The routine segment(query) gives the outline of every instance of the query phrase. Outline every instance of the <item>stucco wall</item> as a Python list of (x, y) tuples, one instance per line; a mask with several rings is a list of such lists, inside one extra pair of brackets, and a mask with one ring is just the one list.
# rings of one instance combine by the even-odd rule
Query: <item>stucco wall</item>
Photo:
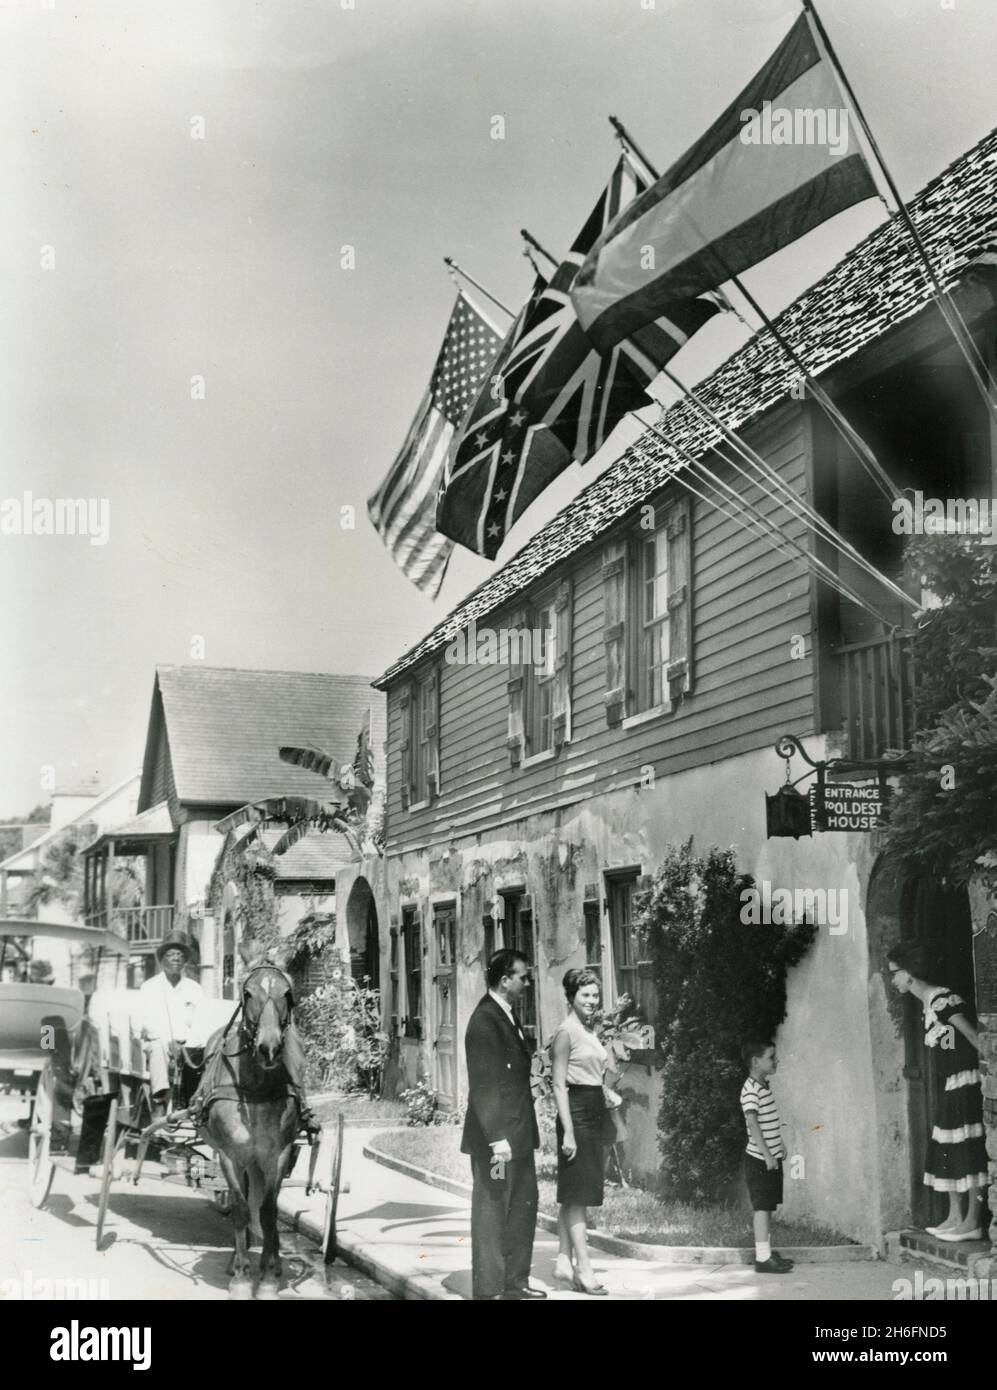
[[(372, 883), (381, 923), (382, 980), (388, 981), (388, 925), (404, 901), (418, 904), (428, 949), (434, 901), (456, 901), (459, 927), (458, 1033), (484, 990), (482, 918), (502, 887), (521, 884), (532, 896), (539, 941), (535, 975), (542, 1035), (547, 1038), (565, 1012), (560, 982), (566, 968), (584, 963), (584, 902), (586, 884), (602, 884), (605, 870), (633, 866), (652, 873), (669, 849), (694, 833), (697, 847), (734, 845), (739, 867), (775, 888), (821, 888), (847, 894), (847, 913), (835, 932), (822, 924), (813, 948), (788, 978), (788, 1016), (777, 1037), (781, 1063), (774, 1089), (798, 1177), (786, 1181), (785, 1213), (817, 1220), (860, 1242), (878, 1243), (884, 1231), (901, 1227), (909, 1203), (902, 1045), (886, 1010), (883, 980), (870, 970), (864, 895), (877, 848), (869, 835), (825, 833), (802, 839), (765, 840), (764, 793), (778, 788), (783, 766), (770, 750), (664, 778), (652, 790), (630, 786), (560, 813), (525, 819), (496, 832), (454, 841), (446, 853), (410, 852), (354, 868)], [(634, 1064), (623, 1077), (628, 1133), (625, 1163), (636, 1175), (651, 1179), (657, 1167), (658, 1073)], [(424, 1073), (432, 1076), (433, 986), (431, 958), (424, 969), (426, 1036), (421, 1056)], [(825, 756), (820, 740), (807, 740), (811, 756)]]

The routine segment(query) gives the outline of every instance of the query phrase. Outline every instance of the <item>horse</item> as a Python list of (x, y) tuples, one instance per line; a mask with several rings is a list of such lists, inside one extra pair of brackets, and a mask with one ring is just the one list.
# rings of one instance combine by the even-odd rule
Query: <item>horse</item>
[(291, 1021), (293, 999), (290, 979), (278, 968), (264, 964), (251, 970), (243, 982), (240, 1023), (236, 1029), (234, 1016), (227, 1027), (213, 1034), (204, 1053), (207, 1060), (198, 1126), (204, 1139), (215, 1148), (231, 1193), (234, 1228), (234, 1253), (230, 1269), (229, 1296), (242, 1299), (252, 1297), (248, 1248), (250, 1232), (262, 1241), (257, 1298), (276, 1299), (282, 1271), (277, 1220), (277, 1198), (292, 1158), (294, 1141), (299, 1128), (298, 1104), (281, 1062), (284, 1038)]

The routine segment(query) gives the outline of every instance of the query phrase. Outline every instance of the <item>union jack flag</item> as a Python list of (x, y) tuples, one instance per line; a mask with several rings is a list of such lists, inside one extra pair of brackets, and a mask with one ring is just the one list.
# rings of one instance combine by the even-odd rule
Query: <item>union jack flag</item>
[(577, 319), (569, 291), (588, 250), (626, 203), (649, 185), (636, 168), (621, 155), (613, 175), (567, 255), (548, 284), (538, 276), (531, 296), (506, 338), (483, 389), (452, 443), (437, 515), (437, 530), (478, 553), (493, 558), (513, 523), (544, 488), (574, 460), (584, 463), (599, 450), (623, 416), (650, 403), (645, 389), (693, 333), (718, 311), (712, 303), (694, 300), (676, 304), (668, 317), (647, 325), (603, 356), (590, 344)]

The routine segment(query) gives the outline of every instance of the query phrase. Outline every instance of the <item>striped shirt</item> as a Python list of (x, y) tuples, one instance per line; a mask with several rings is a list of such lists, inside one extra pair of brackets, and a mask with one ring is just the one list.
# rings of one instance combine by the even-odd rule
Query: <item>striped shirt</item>
[[(749, 1076), (745, 1081), (740, 1094), (741, 1107), (745, 1117), (752, 1113), (757, 1115), (765, 1143), (772, 1156), (779, 1158), (785, 1157), (785, 1148), (782, 1141), (779, 1117), (771, 1091), (765, 1083), (757, 1081)], [(753, 1157), (764, 1160), (765, 1154), (759, 1150), (749, 1130), (746, 1152)]]

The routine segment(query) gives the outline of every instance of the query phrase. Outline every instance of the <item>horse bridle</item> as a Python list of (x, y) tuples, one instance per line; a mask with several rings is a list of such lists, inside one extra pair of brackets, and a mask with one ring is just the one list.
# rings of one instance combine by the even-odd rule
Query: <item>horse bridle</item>
[[(268, 970), (281, 975), (288, 983), (286, 1016), (280, 1022), (280, 1037), (282, 1045), (291, 1022), (293, 1003), (293, 996), (288, 977), (271, 966), (256, 966), (243, 980), (242, 998), (239, 1008), (241, 1013), (240, 1032), (245, 1043), (250, 1050), (255, 1050), (257, 1038), (262, 1018), (262, 1009), (254, 1024), (248, 1020), (245, 1005), (249, 984), (255, 974), (264, 970)], [(267, 1000), (276, 1004), (273, 1000)]]

